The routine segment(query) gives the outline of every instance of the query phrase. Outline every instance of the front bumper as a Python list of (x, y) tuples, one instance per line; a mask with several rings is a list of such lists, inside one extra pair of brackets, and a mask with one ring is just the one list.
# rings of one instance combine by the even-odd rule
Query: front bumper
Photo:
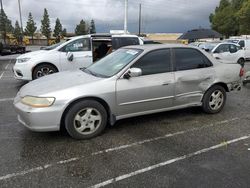
[(14, 77), (17, 79), (24, 80), (28, 80), (28, 81), (32, 80), (32, 66), (30, 64), (32, 63), (15, 63), (14, 68), (13, 66)]
[(33, 108), (24, 104), (20, 102), (20, 98), (16, 97), (14, 101), (14, 103), (15, 109), (18, 115), (18, 121), (22, 124), (29, 129), (33, 131), (41, 132), (56, 131), (60, 130), (60, 124), (62, 112), (63, 110), (59, 107), (53, 105), (53, 106), (45, 108)]

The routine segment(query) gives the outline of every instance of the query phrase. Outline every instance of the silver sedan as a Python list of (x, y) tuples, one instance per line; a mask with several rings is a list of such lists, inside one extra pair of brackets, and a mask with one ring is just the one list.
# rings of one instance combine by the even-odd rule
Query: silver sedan
[(113, 125), (117, 120), (130, 117), (195, 106), (201, 106), (206, 113), (217, 113), (221, 111), (226, 101), (226, 92), (240, 89), (244, 72), (240, 65), (236, 64), (224, 64), (219, 62), (208, 54), (194, 47), (173, 44), (175, 45), (151, 45), (127, 47), (122, 48), (100, 60), (96, 63), (87, 68), (75, 71), (62, 72), (47, 76), (31, 82), (22, 87), (18, 93), (14, 101), (14, 105), (20, 122), (28, 128), (35, 131), (57, 131), (64, 127), (73, 138), (80, 139), (87, 139), (98, 135), (103, 131), (107, 124)]

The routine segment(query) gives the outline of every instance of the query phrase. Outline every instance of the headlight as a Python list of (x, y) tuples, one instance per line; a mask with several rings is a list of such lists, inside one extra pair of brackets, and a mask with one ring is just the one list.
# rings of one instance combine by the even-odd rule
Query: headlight
[(29, 96), (25, 96), (25, 97), (21, 99), (21, 101), (22, 103), (32, 107), (40, 108), (47, 107), (51, 106), (54, 102), (55, 100), (55, 98), (51, 97), (37, 97)]
[(32, 58), (21, 58), (16, 60), (18, 61), (16, 62), (20, 63), (24, 63), (30, 60)]

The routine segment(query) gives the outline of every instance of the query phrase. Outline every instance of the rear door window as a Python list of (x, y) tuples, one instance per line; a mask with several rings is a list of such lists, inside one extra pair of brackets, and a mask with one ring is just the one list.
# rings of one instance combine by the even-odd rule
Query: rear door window
[(174, 49), (176, 69), (178, 71), (196, 69), (203, 68), (212, 66), (212, 64), (208, 58), (196, 49), (181, 48), (177, 48), (175, 49)]
[(115, 50), (124, 46), (135, 45), (139, 45), (139, 39), (136, 37), (113, 37), (112, 40), (112, 46), (114, 50), (115, 48)]
[(147, 75), (163, 73), (172, 71), (170, 49), (160, 49), (162, 50), (157, 50), (150, 52), (145, 55), (135, 63), (132, 67), (139, 68), (142, 70), (142, 75)]

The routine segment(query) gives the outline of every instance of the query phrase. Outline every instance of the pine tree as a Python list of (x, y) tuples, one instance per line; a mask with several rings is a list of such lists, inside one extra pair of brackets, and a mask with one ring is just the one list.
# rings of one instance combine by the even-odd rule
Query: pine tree
[(43, 35), (47, 38), (47, 44), (49, 44), (49, 40), (51, 35), (51, 31), (50, 22), (49, 15), (47, 10), (45, 7), (44, 12), (43, 19), (41, 21), (41, 31)]
[(60, 38), (62, 34), (62, 26), (59, 19), (57, 17), (56, 22), (53, 36), (56, 37), (56, 41), (57, 43), (60, 42)]
[(90, 24), (89, 33), (91, 34), (95, 34), (96, 33), (96, 29), (94, 20), (92, 19)]
[(32, 40), (32, 44), (33, 44), (33, 40), (34, 34), (37, 29), (36, 24), (33, 19), (31, 12), (30, 11), (28, 18), (27, 24), (25, 30), (26, 35), (31, 36)]
[(22, 41), (22, 34), (21, 27), (19, 25), (18, 21), (15, 22), (15, 27), (13, 33), (14, 37), (17, 39), (18, 43), (21, 43)]
[(61, 33), (61, 37), (66, 37), (67, 33), (67, 32), (66, 28), (64, 28)]
[(75, 30), (75, 34), (78, 35), (83, 35), (87, 34), (87, 30), (88, 32), (85, 21), (81, 20), (79, 25), (76, 26)]
[(7, 33), (12, 33), (14, 29), (12, 25), (10, 20), (8, 18), (3, 9), (1, 9), (0, 12), (0, 33), (4, 41), (5, 44), (6, 41)]

